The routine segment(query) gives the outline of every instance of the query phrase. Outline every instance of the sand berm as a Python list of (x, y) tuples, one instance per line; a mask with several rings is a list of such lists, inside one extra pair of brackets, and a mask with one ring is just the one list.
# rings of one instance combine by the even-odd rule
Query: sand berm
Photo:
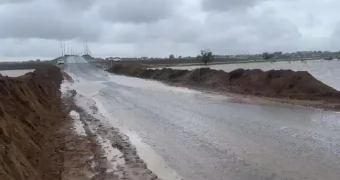
[(249, 70), (239, 69), (229, 72), (207, 68), (202, 68), (191, 70), (181, 70), (165, 68), (161, 69), (151, 69), (141, 64), (122, 64), (116, 63), (107, 71), (117, 74), (149, 79), (157, 80), (165, 82), (209, 89), (216, 91), (228, 92), (233, 93), (266, 97), (295, 99), (302, 100), (324, 100), (330, 102), (340, 102), (340, 92), (325, 84), (315, 78), (309, 73), (305, 71), (279, 70), (261, 71), (263, 70), (257, 69)]
[[(82, 98), (70, 87), (73, 82), (72, 78), (55, 66), (51, 65), (45, 65), (38, 68), (33, 72), (15, 78), (0, 76), (0, 180), (78, 180), (134, 179), (153, 180), (158, 179), (157, 175), (148, 169), (146, 164), (137, 154), (136, 148), (130, 144), (129, 139), (117, 129), (94, 116), (104, 118), (98, 115), (98, 110), (94, 104), (90, 107), (89, 113), (75, 104), (75, 97)], [(75, 128), (78, 123), (78, 132)]]
[(55, 133), (62, 118), (61, 109), (61, 101), (59, 88), (63, 78), (62, 74), (59, 68), (51, 65), (47, 65), (37, 69), (33, 72), (24, 75), (20, 77), (13, 78), (1, 76), (0, 79), (0, 155), (0, 179), (9, 180), (31, 180), (60, 179), (60, 176), (63, 164), (61, 154), (58, 153), (58, 148), (62, 148), (60, 142), (63, 140)]

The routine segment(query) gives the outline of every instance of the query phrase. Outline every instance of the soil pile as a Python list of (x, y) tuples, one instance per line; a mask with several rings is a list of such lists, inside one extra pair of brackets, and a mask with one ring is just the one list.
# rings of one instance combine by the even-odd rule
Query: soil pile
[(166, 82), (176, 83), (180, 84), (207, 88), (215, 90), (224, 91), (235, 93), (272, 97), (314, 100), (333, 100), (335, 99), (340, 100), (340, 92), (337, 91), (318, 80), (306, 71), (278, 70), (263, 71), (258, 69), (250, 70), (239, 69), (229, 72), (220, 71), (207, 68), (202, 68), (189, 71), (190, 70), (178, 70), (165, 68), (161, 69), (145, 69), (134, 65), (122, 64), (115, 64), (112, 68), (107, 71), (118, 74), (150, 79), (159, 80)]
[(1, 76), (0, 79), (0, 168), (0, 179), (7, 180), (32, 180), (59, 179), (61, 172), (55, 171), (62, 166), (61, 158), (57, 156), (57, 141), (55, 137), (51, 138), (51, 134), (58, 125), (58, 121), (61, 116), (60, 113), (61, 104), (59, 88), (63, 78), (60, 69), (51, 65), (47, 65), (37, 69), (33, 72), (17, 78), (13, 78)]

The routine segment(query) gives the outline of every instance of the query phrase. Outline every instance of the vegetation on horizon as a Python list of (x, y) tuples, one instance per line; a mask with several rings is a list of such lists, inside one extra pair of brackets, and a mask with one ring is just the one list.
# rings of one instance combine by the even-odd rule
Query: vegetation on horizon
[(198, 55), (199, 58), (205, 65), (206, 66), (208, 62), (211, 62), (213, 58), (213, 55), (211, 51), (209, 50), (201, 50), (200, 53), (199, 57)]
[[(308, 60), (317, 59), (323, 59), (327, 60), (340, 59), (340, 51), (335, 52), (325, 51), (301, 51), (290, 53), (284, 53), (280, 51), (275, 52), (266, 52), (259, 54), (249, 54), (227, 55), (220, 55), (215, 53), (211, 53), (211, 58), (206, 59), (208, 64), (209, 61), (220, 62), (261, 62), (266, 61), (270, 62), (283, 61), (289, 61), (287, 62), (295, 61)], [(201, 51), (198, 56), (184, 56), (173, 54), (168, 55), (170, 56), (164, 57), (119, 57), (123, 61), (138, 61), (142, 60), (147, 61), (155, 61), (159, 60), (168, 61), (176, 61), (192, 63), (205, 62), (202, 57)], [(110, 61), (110, 56), (109, 58), (105, 58)]]

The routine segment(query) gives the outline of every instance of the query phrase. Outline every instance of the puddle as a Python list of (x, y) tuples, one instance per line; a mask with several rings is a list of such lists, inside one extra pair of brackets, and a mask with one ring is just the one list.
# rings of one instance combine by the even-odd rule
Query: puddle
[(146, 162), (148, 169), (152, 170), (152, 171), (164, 180), (169, 180), (182, 179), (176, 172), (167, 166), (162, 157), (157, 155), (151, 148), (151, 147), (141, 141), (141, 140), (135, 132), (131, 131), (127, 132), (125, 132), (127, 136), (128, 136), (131, 143), (136, 147), (138, 154), (142, 160), (143, 159)]
[[(87, 97), (76, 95), (76, 101), (77, 105), (82, 108), (91, 113), (92, 106), (96, 106), (98, 109), (98, 113), (92, 114), (95, 118), (99, 119), (104, 122), (108, 122), (110, 124), (114, 127), (119, 129), (121, 133), (122, 133), (128, 136), (130, 141), (132, 145), (136, 147), (137, 154), (139, 155), (142, 160), (146, 163), (148, 168), (160, 178), (163, 180), (169, 180), (182, 179), (176, 172), (165, 163), (164, 159), (160, 156), (148, 145), (142, 142), (138, 136), (136, 132), (130, 131), (121, 124), (109, 113), (101, 102), (94, 95), (91, 99)], [(97, 140), (101, 143), (109, 161), (110, 162), (115, 162), (110, 158), (114, 159), (121, 156), (117, 155), (120, 151), (112, 147), (109, 140), (105, 140), (101, 138)], [(115, 170), (114, 168), (118, 165), (123, 163), (119, 158), (116, 164), (112, 164), (113, 169), (109, 170)]]
[[(121, 167), (124, 166), (125, 162), (124, 158), (123, 157), (123, 153), (117, 149), (113, 147), (110, 141), (110, 140), (102, 138), (100, 135), (97, 135), (97, 140), (103, 150), (104, 150), (104, 154), (108, 162), (109, 162), (108, 167), (106, 171), (107, 173), (111, 173), (115, 171), (118, 171), (118, 167), (121, 166)], [(122, 177), (122, 174), (116, 174), (117, 176)]]
[(76, 133), (81, 136), (86, 136), (86, 132), (84, 128), (84, 124), (80, 121), (80, 117), (79, 113), (73, 110), (70, 112), (70, 116), (74, 121), (74, 128)]

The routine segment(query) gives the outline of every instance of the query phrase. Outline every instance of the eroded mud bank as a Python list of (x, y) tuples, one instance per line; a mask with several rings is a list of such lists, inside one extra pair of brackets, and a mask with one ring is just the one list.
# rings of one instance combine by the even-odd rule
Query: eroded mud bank
[[(203, 68), (191, 70), (181, 70), (164, 68), (162, 69), (149, 69), (140, 64), (114, 64), (108, 71), (115, 74), (131, 76), (140, 78), (151, 79), (173, 84), (201, 88), (212, 91), (232, 93), (257, 97), (262, 97), (278, 99), (284, 99), (277, 101), (295, 104), (319, 107), (329, 109), (339, 109), (340, 99), (340, 92), (318, 80), (309, 73), (305, 71), (277, 70), (263, 71), (259, 69), (247, 70), (243, 69), (239, 69), (229, 72), (207, 68)], [(297, 100), (319, 101), (317, 103), (289, 101), (286, 99)]]

